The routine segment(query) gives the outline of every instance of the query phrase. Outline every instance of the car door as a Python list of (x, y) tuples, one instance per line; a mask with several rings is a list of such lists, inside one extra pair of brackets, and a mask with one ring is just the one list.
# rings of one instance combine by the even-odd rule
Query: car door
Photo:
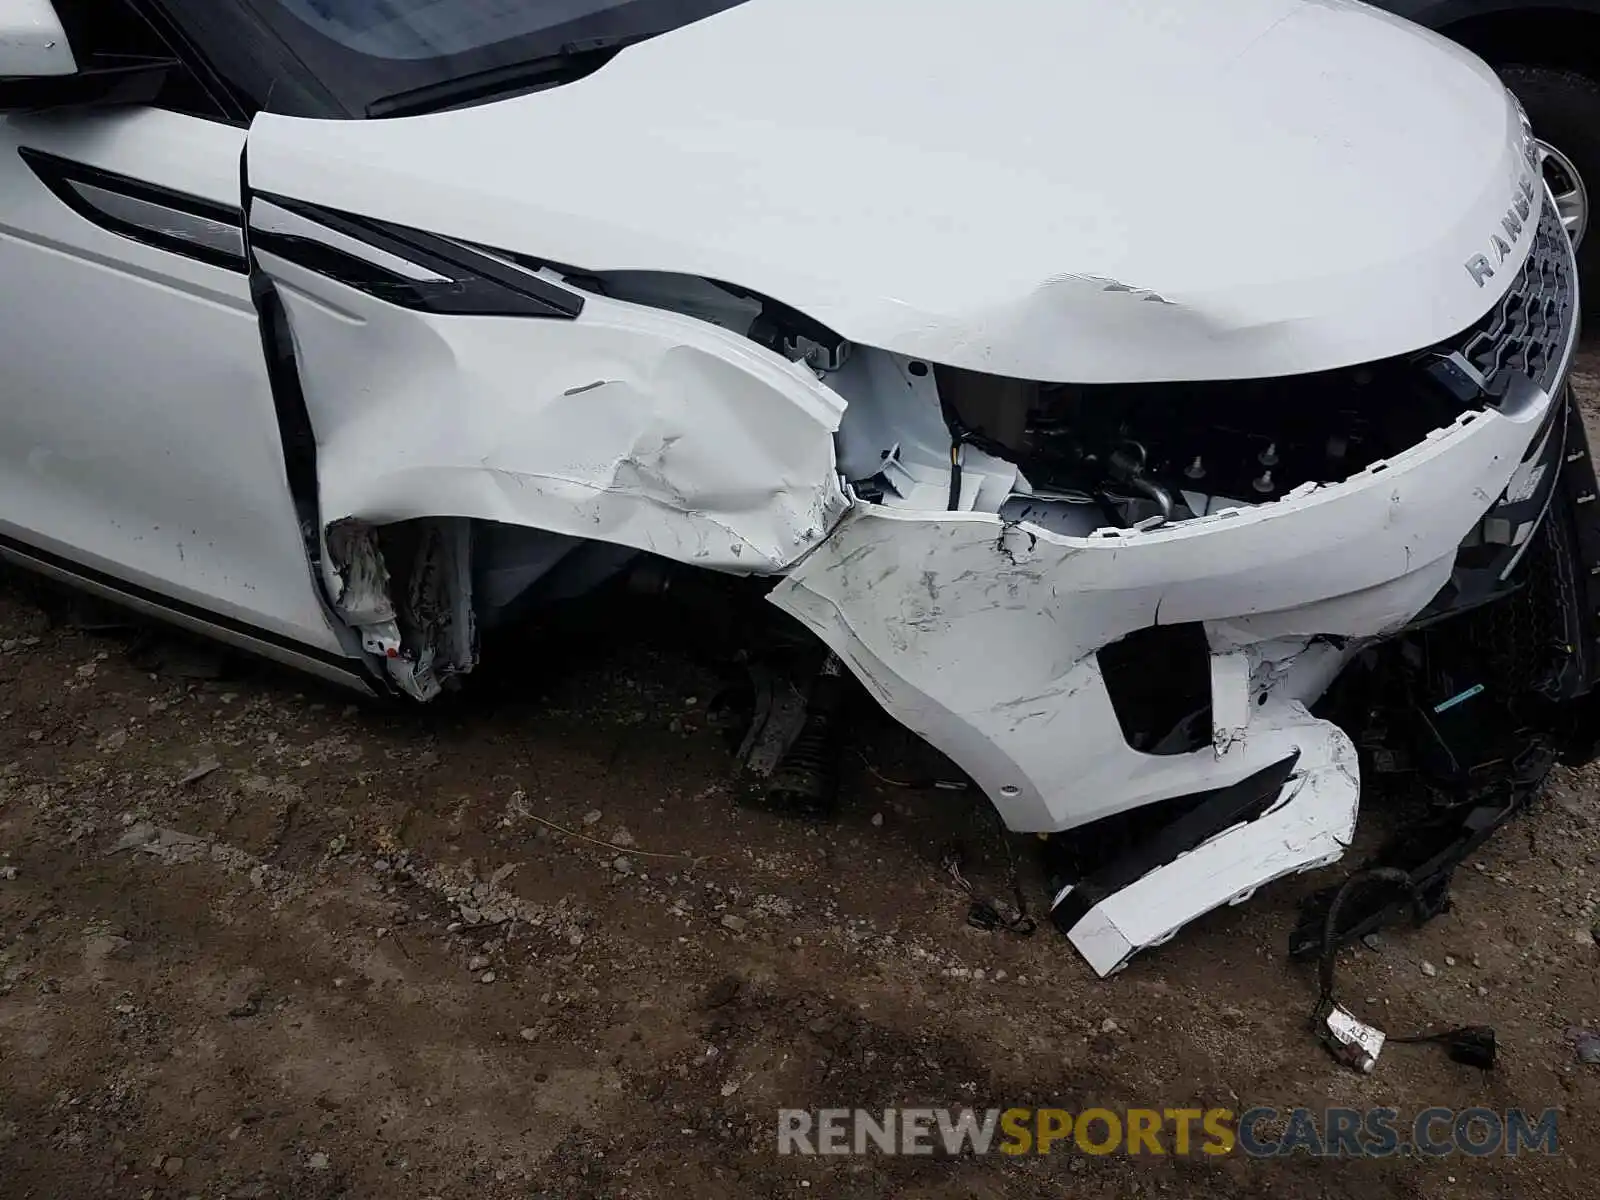
[(152, 106), (0, 115), (0, 552), (193, 620), (271, 653), (347, 663), (347, 650), (324, 608), (293, 499), (244, 251), (240, 171), (246, 130), (221, 116)]

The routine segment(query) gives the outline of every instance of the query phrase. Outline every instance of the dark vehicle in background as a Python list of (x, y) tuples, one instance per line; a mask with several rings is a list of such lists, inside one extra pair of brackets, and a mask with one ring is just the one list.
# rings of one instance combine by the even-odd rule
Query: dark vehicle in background
[(1585, 238), (1593, 195), (1600, 187), (1600, 0), (1374, 0), (1376, 6), (1417, 22), (1455, 40), (1494, 67), (1525, 108), (1544, 155), (1544, 173), (1564, 222), (1578, 249), (1584, 309), (1592, 315), (1600, 310), (1600, 237)]

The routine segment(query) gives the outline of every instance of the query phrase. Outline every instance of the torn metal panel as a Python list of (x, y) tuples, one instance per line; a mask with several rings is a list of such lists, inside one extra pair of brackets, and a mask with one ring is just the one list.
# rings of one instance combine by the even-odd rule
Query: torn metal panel
[(388, 662), (401, 658), (403, 641), (391, 592), (391, 579), (375, 527), (349, 519), (333, 523), (324, 532), (323, 574), (325, 587), (335, 613), (360, 634), (363, 652)]
[(396, 615), (390, 592), (391, 579), (379, 544), (377, 529), (356, 520), (347, 519), (335, 522), (326, 529), (324, 563), (330, 598), (336, 612), (350, 625), (363, 626), (392, 621)]
[(416, 517), (469, 517), (625, 546), (700, 567), (743, 574), (779, 573), (823, 539), (848, 506), (835, 469), (833, 440), (845, 403), (805, 366), (785, 361), (729, 330), (696, 318), (590, 295), (574, 320), (462, 319), (399, 308), (262, 251), (257, 256), (279, 289), (290, 320), (308, 412), (317, 434), (320, 508), (380, 526)]
[(396, 579), (384, 546), (384, 531), (348, 517), (334, 523), (325, 532), (324, 572), (334, 611), (360, 633), (364, 651), (382, 660), (385, 672), (399, 689), (419, 702), (434, 699), (453, 676), (469, 672), (476, 663), (477, 649), (471, 553), (471, 522), (461, 518), (435, 518), (415, 522), (402, 533), (388, 532), (392, 550), (397, 544), (402, 552), (396, 564), (402, 571)]
[[(1299, 489), (1277, 502), (1225, 510), (1147, 531), (1102, 529), (1078, 536), (982, 513), (919, 513), (860, 503), (826, 543), (796, 567), (770, 597), (832, 647), (890, 712), (953, 759), (985, 789), (1013, 830), (1058, 831), (1148, 803), (1234, 783), (1266, 765), (1283, 740), (1257, 734), (1284, 722), (1284, 706), (1313, 699), (1338, 667), (1329, 653), (1306, 654), (1277, 668), (1288, 689), (1249, 697), (1246, 690), (1260, 670), (1230, 661), (1216, 673), (1226, 684), (1212, 745), (1191, 754), (1158, 755), (1135, 752), (1122, 736), (1094, 651), (1150, 625), (1203, 622), (1214, 654), (1295, 638), (1376, 636), (1425, 606), (1457, 548), (1491, 497), (1503, 489), (1549, 405), (1549, 398), (1526, 408), (1468, 413), (1412, 448), (1338, 483)], [(1303, 673), (1315, 686), (1291, 682)]]
[(403, 624), (407, 652), (389, 663), (390, 674), (407, 693), (420, 700), (433, 699), (454, 676), (467, 673), (477, 664), (477, 646), (471, 558), (471, 522), (460, 517), (421, 521), (407, 582)]
[[(1016, 487), (1026, 486), (1016, 465), (968, 445), (956, 445), (940, 398), (945, 376), (928, 362), (869, 348), (856, 347), (841, 366), (824, 374), (827, 384), (848, 403), (837, 436), (840, 472), (860, 489), (876, 476), (884, 505), (914, 510), (998, 511)], [(1006, 400), (1014, 397), (1003, 381), (988, 381), (1006, 393)], [(953, 464), (958, 464), (959, 482), (954, 489), (951, 485)], [(1012, 405), (1018, 417), (1025, 413), (1025, 405)]]

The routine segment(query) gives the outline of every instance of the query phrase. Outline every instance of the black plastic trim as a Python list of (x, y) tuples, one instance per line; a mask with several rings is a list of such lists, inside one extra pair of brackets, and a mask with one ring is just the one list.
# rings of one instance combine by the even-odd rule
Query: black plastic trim
[[(321, 514), (315, 432), (307, 408), (287, 312), (273, 282), (260, 267), (255, 255), (255, 238), (249, 226), (250, 207), (256, 197), (250, 186), (248, 144), (240, 159), (240, 191), (244, 206), (244, 246), (248, 267), (250, 294), (257, 312), (263, 352), (278, 427), (286, 479), (296, 514), (316, 595), (336, 629), (349, 629), (342, 624), (325, 591), (322, 546), (323, 519)], [(384, 694), (393, 694), (392, 684), (368, 656), (361, 659), (372, 687)]]
[(1524, 572), (1510, 570), (1512, 563), (1519, 563), (1560, 498), (1558, 492), (1574, 474), (1566, 459), (1570, 451), (1582, 452), (1582, 462), (1587, 465), (1587, 447), (1570, 387), (1565, 385), (1551, 401), (1547, 415), (1520, 462), (1527, 463), (1540, 453), (1546, 469), (1533, 494), (1523, 500), (1509, 501), (1503, 494), (1483, 517), (1503, 520), (1513, 529), (1530, 520), (1533, 525), (1526, 540), (1516, 545), (1482, 542), (1458, 549), (1452, 575), (1426, 608), (1404, 626), (1410, 632), (1502, 599), (1523, 586)]
[(429, 299), (422, 289), (429, 287), (427, 283), (388, 270), (378, 264), (306, 237), (254, 230), (250, 239), (254, 252), (270, 254), (383, 300), (405, 308), (425, 311), (430, 308)]
[(158, 228), (132, 222), (100, 209), (71, 185), (75, 182), (122, 195), (132, 199), (232, 227), (242, 232), (242, 215), (239, 209), (24, 146), (17, 152), (48, 190), (76, 213), (100, 228), (128, 239), (242, 275), (248, 270), (245, 258), (174, 235)]
[(1237, 824), (1256, 820), (1273, 804), (1292, 775), (1300, 754), (1296, 751), (1233, 785), (1193, 795), (1196, 806), (1115, 860), (1075, 883), (1071, 892), (1051, 911), (1051, 920), (1067, 934), (1097, 905), (1160, 867), (1166, 866), (1213, 836)]
[(29, 77), (0, 77), (0, 103), (6, 108), (40, 110), (151, 104), (158, 98), (171, 73), (183, 67), (176, 58), (151, 58), (99, 55), (81, 63), (76, 74)]
[(309, 238), (252, 230), (251, 243), (257, 248), (400, 306), (438, 314), (573, 319), (583, 312), (584, 296), (454, 241), (425, 232), (260, 191), (254, 197), (446, 278), (443, 282), (413, 280)]

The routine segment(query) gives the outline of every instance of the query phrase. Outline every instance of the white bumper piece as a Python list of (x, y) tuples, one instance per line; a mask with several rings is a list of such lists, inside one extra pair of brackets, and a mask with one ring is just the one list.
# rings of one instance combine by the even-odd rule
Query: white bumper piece
[[(780, 582), (771, 599), (827, 642), (891, 714), (949, 756), (982, 787), (1014, 831), (1059, 832), (1154, 802), (1231, 786), (1298, 751), (1296, 771), (1265, 815), (1214, 838), (1089, 913), (1073, 933), (1081, 951), (1103, 972), (1216, 905), (1239, 899), (1270, 879), (1338, 858), (1354, 829), (1360, 786), (1354, 750), (1343, 731), (1306, 711), (1344, 665), (1351, 642), (1393, 631), (1422, 610), (1447, 580), (1460, 543), (1505, 488), (1553, 401), (1532, 388), (1503, 410), (1467, 413), (1404, 452), (1336, 485), (1305, 485), (1276, 502), (1231, 509), (1149, 530), (1100, 530), (1078, 537), (985, 513), (911, 511), (858, 502), (834, 534)], [(1152, 755), (1133, 750), (1121, 732), (1095, 651), (1150, 625), (1203, 622), (1211, 652), (1213, 744), (1190, 754)]]
[[(1286, 746), (1330, 763), (1339, 731), (1302, 710), (1337, 674), (1343, 655), (1324, 639), (1384, 635), (1422, 610), (1447, 579), (1457, 546), (1505, 487), (1551, 403), (1540, 391), (1510, 410), (1468, 413), (1415, 446), (1337, 485), (1306, 485), (1272, 504), (1231, 509), (1151, 530), (1106, 530), (1075, 537), (977, 512), (917, 512), (858, 502), (835, 532), (775, 588), (772, 601), (817, 633), (895, 717), (958, 763), (988, 793), (1011, 829), (1051, 833), (1165, 799), (1233, 784), (1284, 756)], [(1137, 629), (1204, 621), (1213, 654), (1214, 745), (1187, 755), (1146, 755), (1127, 746), (1093, 652)]]
[[(1101, 977), (1120, 969), (1136, 951), (1165, 943), (1186, 923), (1219, 906), (1247, 901), (1259, 887), (1279, 877), (1336, 861), (1348, 845), (1359, 807), (1360, 787), (1356, 748), (1342, 730), (1325, 722), (1299, 723), (1292, 719), (1274, 727), (1263, 722), (1252, 736), (1299, 756), (1292, 774), (1262, 815), (1239, 823), (1091, 905), (1068, 929), (1068, 938)], [(1059, 908), (1072, 893), (1069, 886), (1053, 898), (1053, 908)]]
[[(952, 758), (984, 789), (1014, 831), (1063, 831), (1131, 808), (1237, 782), (1281, 757), (1286, 738), (1309, 754), (1336, 731), (1293, 707), (1314, 700), (1338, 670), (1337, 652), (1318, 637), (1359, 638), (1391, 632), (1420, 611), (1447, 580), (1458, 545), (1508, 483), (1552, 400), (1532, 389), (1516, 410), (1470, 412), (1404, 452), (1336, 485), (1306, 485), (1274, 503), (1222, 511), (1148, 531), (1107, 529), (1079, 538), (984, 513), (918, 512), (858, 502), (831, 537), (796, 566), (771, 594), (774, 602), (815, 631), (895, 717)], [(1094, 651), (1138, 629), (1203, 621), (1213, 652), (1214, 745), (1194, 754), (1142, 755), (1125, 744)]]

